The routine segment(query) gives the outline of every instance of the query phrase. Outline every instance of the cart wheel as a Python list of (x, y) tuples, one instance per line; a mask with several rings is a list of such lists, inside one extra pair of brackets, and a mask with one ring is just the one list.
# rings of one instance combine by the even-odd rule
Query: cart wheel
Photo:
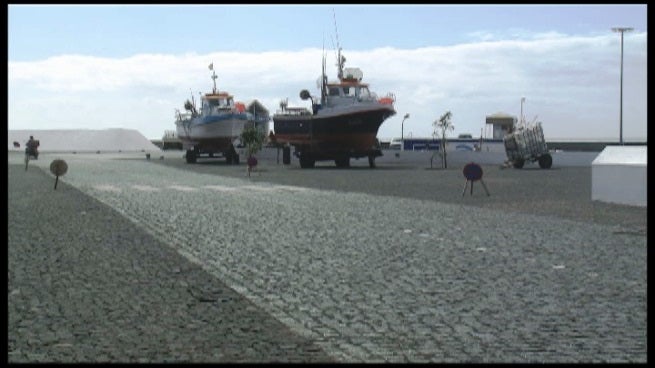
[(541, 156), (540, 156), (538, 160), (538, 161), (540, 168), (545, 169), (550, 169), (552, 166), (552, 158), (550, 154), (545, 154)]
[(522, 159), (518, 159), (513, 162), (514, 169), (515, 168), (519, 169), (523, 168), (525, 161)]

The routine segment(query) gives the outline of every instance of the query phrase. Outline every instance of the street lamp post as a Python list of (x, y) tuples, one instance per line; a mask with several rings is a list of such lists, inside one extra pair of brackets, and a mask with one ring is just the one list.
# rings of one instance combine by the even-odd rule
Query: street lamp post
[(627, 27), (616, 27), (612, 29), (612, 31), (621, 33), (621, 46), (620, 79), (620, 144), (622, 145), (624, 144), (623, 139), (623, 126), (622, 122), (623, 118), (622, 112), (623, 90), (623, 36), (624, 32), (628, 32), (633, 30), (633, 28)]
[(409, 118), (409, 113), (406, 113), (403, 118), (402, 122), (401, 123), (401, 151), (404, 151), (404, 123), (405, 119)]

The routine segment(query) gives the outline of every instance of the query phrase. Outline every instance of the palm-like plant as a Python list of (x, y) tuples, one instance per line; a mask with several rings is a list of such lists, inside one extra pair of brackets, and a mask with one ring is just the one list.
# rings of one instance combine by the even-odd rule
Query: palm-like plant
[(241, 142), (245, 145), (246, 149), (247, 157), (250, 157), (259, 151), (260, 151), (263, 146), (264, 141), (266, 137), (265, 133), (253, 126), (250, 126), (243, 129), (241, 136)]
[(440, 130), (441, 134), (441, 152), (443, 167), (447, 169), (447, 155), (446, 151), (447, 139), (447, 131), (451, 131), (454, 130), (454, 126), (451, 121), (452, 114), (449, 110), (437, 120), (433, 121), (434, 131), (433, 135), (437, 135), (437, 130)]

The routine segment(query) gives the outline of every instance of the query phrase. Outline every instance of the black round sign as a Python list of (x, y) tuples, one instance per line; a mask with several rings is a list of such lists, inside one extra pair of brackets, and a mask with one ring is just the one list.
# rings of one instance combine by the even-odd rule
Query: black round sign
[(463, 170), (463, 174), (467, 180), (474, 181), (480, 180), (482, 178), (483, 172), (481, 166), (475, 163), (471, 162), (464, 166)]
[(56, 159), (54, 160), (53, 160), (50, 166), (50, 170), (52, 174), (58, 177), (58, 176), (62, 176), (66, 173), (68, 168), (67, 164), (64, 160), (60, 159)]

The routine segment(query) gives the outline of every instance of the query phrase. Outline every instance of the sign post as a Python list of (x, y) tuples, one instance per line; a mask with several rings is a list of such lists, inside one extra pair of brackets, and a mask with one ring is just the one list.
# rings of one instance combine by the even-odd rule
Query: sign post
[(247, 164), (247, 169), (248, 177), (250, 177), (251, 171), (253, 171), (257, 165), (258, 161), (257, 160), (254, 156), (250, 155), (252, 156), (248, 157)]
[(65, 161), (60, 159), (57, 159), (51, 162), (50, 169), (51, 173), (56, 176), (56, 180), (55, 183), (54, 188), (56, 191), (59, 176), (63, 176), (67, 171), (68, 167), (66, 162)]

